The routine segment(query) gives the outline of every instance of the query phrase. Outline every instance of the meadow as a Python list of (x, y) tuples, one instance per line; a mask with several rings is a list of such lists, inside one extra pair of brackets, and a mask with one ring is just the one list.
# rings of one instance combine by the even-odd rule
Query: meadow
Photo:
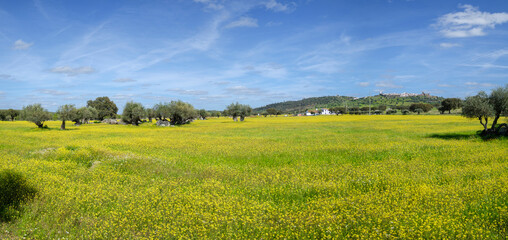
[(47, 122), (49, 129), (37, 129), (34, 124), (26, 122), (0, 122), (0, 169), (14, 169), (24, 174), (38, 190), (36, 198), (24, 205), (18, 217), (12, 221), (0, 223), (0, 238), (57, 239), (170, 239), (174, 238), (209, 239), (308, 239), (312, 238), (335, 239), (423, 238), (456, 239), (507, 239), (508, 230), (508, 138), (485, 141), (474, 134), (482, 128), (478, 121), (451, 115), (365, 116), (268, 117), (247, 118), (245, 122), (234, 122), (229, 118), (214, 118), (176, 127), (158, 127), (148, 122), (139, 126), (92, 124), (77, 126), (68, 125), (68, 130), (58, 130), (60, 122)]

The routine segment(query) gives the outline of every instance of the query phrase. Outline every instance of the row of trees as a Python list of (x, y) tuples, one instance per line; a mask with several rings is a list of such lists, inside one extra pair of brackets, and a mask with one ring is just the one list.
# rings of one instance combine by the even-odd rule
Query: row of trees
[(0, 120), (3, 121), (14, 121), (16, 117), (18, 117), (21, 111), (12, 109), (8, 109), (6, 110), (0, 110)]
[[(157, 121), (166, 121), (173, 125), (187, 124), (199, 117), (203, 119), (213, 114), (215, 116), (227, 115), (232, 117), (234, 121), (238, 121), (239, 117), (241, 122), (252, 113), (252, 108), (248, 105), (233, 103), (226, 108), (222, 113), (218, 111), (208, 112), (205, 109), (197, 110), (190, 104), (179, 100), (166, 103), (161, 103), (157, 104), (152, 108), (145, 108), (141, 103), (133, 102), (126, 102), (121, 118), (124, 123), (136, 125), (142, 122), (142, 119), (148, 118), (150, 123), (154, 117)], [(95, 100), (91, 100), (87, 102), (87, 107), (77, 108), (71, 104), (63, 105), (59, 107), (56, 113), (62, 122), (60, 129), (64, 130), (66, 121), (73, 121), (76, 125), (87, 123), (93, 119), (103, 120), (107, 118), (116, 118), (118, 109), (114, 103), (107, 97), (100, 97)], [(21, 115), (22, 119), (33, 122), (40, 128), (44, 128), (44, 122), (52, 118), (52, 114), (50, 113), (39, 104), (25, 106), (21, 111)]]
[[(199, 117), (204, 120), (209, 116), (231, 116), (234, 121), (244, 121), (245, 117), (252, 114), (252, 108), (248, 105), (239, 104), (238, 102), (228, 105), (224, 112), (217, 111), (207, 112), (205, 109), (197, 110), (190, 104), (178, 100), (167, 103), (161, 103), (157, 104), (152, 108), (145, 108), (141, 103), (131, 102), (126, 103), (122, 115), (122, 121), (129, 124), (138, 125), (144, 118), (148, 118), (150, 122), (154, 118), (160, 121), (168, 121), (174, 125), (186, 124)], [(438, 109), (442, 113), (456, 109), (462, 108), (462, 115), (469, 118), (477, 118), (484, 128), (483, 132), (498, 132), (500, 128), (506, 124), (497, 125), (499, 117), (508, 115), (508, 86), (495, 89), (488, 95), (483, 91), (474, 96), (468, 97), (463, 102), (457, 98), (452, 98), (444, 99)], [(89, 100), (86, 106), (78, 109), (73, 105), (64, 105), (59, 107), (57, 113), (62, 122), (61, 129), (65, 129), (65, 121), (72, 121), (78, 124), (88, 123), (92, 119), (102, 120), (106, 118), (116, 118), (118, 109), (115, 103), (107, 97), (99, 97), (95, 100)], [(19, 116), (25, 120), (33, 122), (39, 127), (43, 127), (45, 121), (51, 119), (52, 115), (39, 104), (35, 104), (24, 107), (21, 111), (11, 109), (7, 110), (0, 110), (0, 120), (13, 120)], [(375, 111), (386, 110), (386, 106), (380, 106), (376, 108), (361, 107), (363, 108), (354, 107), (347, 109), (344, 107), (333, 107), (329, 109), (332, 112), (339, 114), (362, 112), (375, 109)], [(404, 109), (399, 109), (403, 112), (408, 111), (418, 113), (430, 111), (434, 106), (426, 103), (415, 103)], [(266, 114), (273, 115), (280, 115), (282, 112), (273, 108), (266, 109)], [(397, 109), (390, 109), (385, 113), (390, 114), (395, 113)], [(493, 120), (489, 130), (488, 123), (493, 117)]]

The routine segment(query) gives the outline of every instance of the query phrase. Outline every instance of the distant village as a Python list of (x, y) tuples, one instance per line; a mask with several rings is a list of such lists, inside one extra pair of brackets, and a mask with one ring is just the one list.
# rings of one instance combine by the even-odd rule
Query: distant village
[[(390, 97), (413, 97), (420, 96), (430, 98), (436, 98), (436, 96), (432, 96), (428, 93), (422, 92), (418, 94), (416, 93), (409, 93), (405, 92), (401, 93), (384, 93), (380, 90), (379, 95), (379, 96)], [(317, 108), (314, 110), (308, 110), (303, 113), (299, 113), (295, 115), (297, 116), (305, 116), (326, 115), (332, 115), (335, 113), (334, 112), (327, 108)], [(355, 97), (354, 100), (365, 98), (369, 98), (367, 97), (363, 97), (359, 98)]]
[(433, 97), (429, 94), (431, 93), (427, 93), (423, 92), (419, 94), (415, 93), (405, 93), (407, 92), (399, 93), (383, 93), (381, 90), (379, 94), (380, 96), (393, 97), (409, 97), (416, 96)]

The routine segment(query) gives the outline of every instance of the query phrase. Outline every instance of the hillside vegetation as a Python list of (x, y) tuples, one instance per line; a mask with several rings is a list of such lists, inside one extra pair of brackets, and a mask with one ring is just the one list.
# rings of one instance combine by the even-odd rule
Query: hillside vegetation
[(478, 121), (450, 115), (424, 116), (412, 115), (408, 116), (396, 115), (364, 116), (347, 115), (341, 116), (247, 118), (245, 122), (235, 122), (228, 118), (217, 118), (174, 127), (157, 127), (152, 123), (143, 123), (138, 127), (129, 125), (85, 124), (78, 127), (68, 124), (67, 130), (58, 130), (61, 121), (47, 121), (49, 129), (37, 129), (33, 122), (0, 122), (0, 169), (13, 169), (23, 174), (37, 190), (37, 197), (24, 205), (18, 217), (9, 222), (0, 222), (0, 239), (163, 239), (182, 238), (205, 239), (383, 239), (387, 238), (418, 239), (448, 238), (453, 239), (506, 239), (508, 228), (508, 143), (506, 138), (484, 141), (475, 134), (479, 127)]
[(383, 105), (388, 107), (403, 106), (408, 106), (414, 103), (428, 103), (436, 106), (439, 105), (444, 98), (432, 96), (431, 97), (419, 96), (400, 97), (375, 95), (370, 97), (358, 98), (343, 96), (330, 96), (306, 98), (296, 101), (288, 101), (270, 104), (262, 107), (255, 108), (253, 112), (259, 113), (265, 111), (266, 109), (273, 108), (287, 113), (300, 112), (309, 109), (321, 108), (340, 107), (348, 106), (349, 107), (360, 107), (369, 106), (369, 101), (372, 106), (378, 106)]

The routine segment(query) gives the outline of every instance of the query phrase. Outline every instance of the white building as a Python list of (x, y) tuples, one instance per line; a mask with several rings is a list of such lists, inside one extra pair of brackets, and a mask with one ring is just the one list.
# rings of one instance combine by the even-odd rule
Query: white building
[(322, 108), (320, 114), (323, 115), (331, 115), (331, 113), (328, 108)]

